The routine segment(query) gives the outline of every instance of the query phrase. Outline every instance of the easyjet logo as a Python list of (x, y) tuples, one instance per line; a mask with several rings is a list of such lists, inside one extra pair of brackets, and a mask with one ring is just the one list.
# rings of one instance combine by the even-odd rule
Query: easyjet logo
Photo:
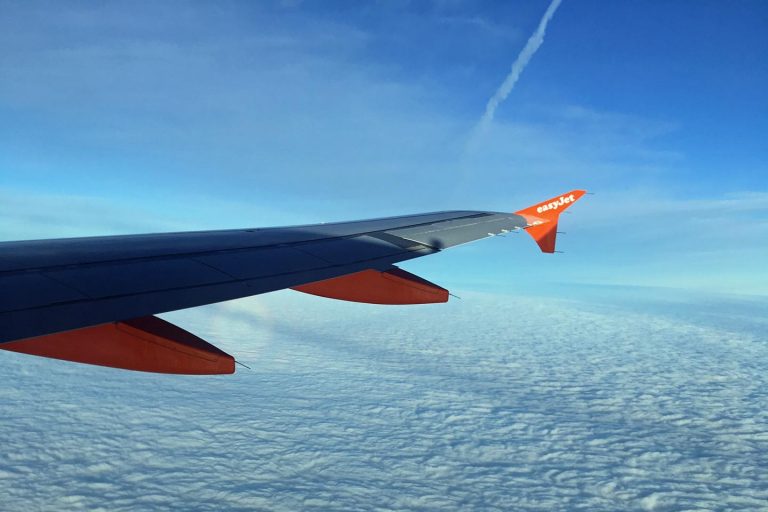
[(562, 196), (557, 200), (551, 202), (537, 207), (537, 212), (540, 213), (550, 210), (557, 209), (562, 206), (570, 203), (575, 201), (574, 195), (570, 194), (569, 196)]

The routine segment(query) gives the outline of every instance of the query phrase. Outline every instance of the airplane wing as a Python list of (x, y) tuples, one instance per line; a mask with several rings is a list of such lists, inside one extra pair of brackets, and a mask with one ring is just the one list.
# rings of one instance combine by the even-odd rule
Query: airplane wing
[(288, 288), (324, 297), (377, 304), (411, 304), (445, 302), (449, 296), (445, 289), (396, 267), (396, 263), (442, 251), (453, 246), (515, 230), (526, 230), (536, 240), (543, 252), (554, 252), (558, 215), (586, 192), (576, 190), (514, 213), (474, 211), (452, 211), (349, 222), (287, 227), (6, 242), (0, 243), (0, 348), (29, 354), (127, 369), (165, 373), (202, 374), (234, 373), (234, 358), (198, 337), (153, 315)]

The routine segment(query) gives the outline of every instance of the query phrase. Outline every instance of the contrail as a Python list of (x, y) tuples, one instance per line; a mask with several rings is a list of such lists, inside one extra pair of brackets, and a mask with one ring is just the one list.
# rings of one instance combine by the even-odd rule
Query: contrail
[(493, 119), (497, 108), (501, 102), (505, 100), (514, 87), (521, 74), (535, 53), (543, 43), (547, 26), (561, 2), (561, 0), (553, 0), (550, 4), (540, 22), (536, 30), (531, 36), (513, 64), (510, 72), (498, 89), (488, 102), (484, 113), (478, 123), (474, 132), (473, 140), (486, 131)]

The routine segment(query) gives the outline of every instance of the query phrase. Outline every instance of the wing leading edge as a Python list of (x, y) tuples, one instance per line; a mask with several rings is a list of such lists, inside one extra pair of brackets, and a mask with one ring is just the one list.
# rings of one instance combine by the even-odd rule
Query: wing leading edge
[(325, 297), (378, 304), (415, 304), (447, 301), (448, 291), (396, 267), (396, 263), (433, 253), (464, 243), (512, 231), (527, 230), (545, 253), (554, 251), (558, 214), (585, 194), (576, 190), (515, 213), (456, 211), (349, 222), (292, 227), (43, 240), (0, 243), (0, 348), (55, 358), (135, 370), (194, 374), (233, 373), (232, 357), (177, 327), (161, 325), (155, 314), (288, 288)]

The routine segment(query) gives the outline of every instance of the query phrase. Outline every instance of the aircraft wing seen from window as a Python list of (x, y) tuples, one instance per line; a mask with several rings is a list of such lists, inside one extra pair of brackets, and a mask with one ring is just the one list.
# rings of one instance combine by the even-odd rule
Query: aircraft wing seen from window
[(359, 221), (290, 227), (24, 241), (0, 243), (0, 349), (93, 364), (152, 372), (198, 374), (233, 373), (235, 359), (205, 341), (152, 315), (289, 288), (330, 298), (380, 304), (412, 304), (448, 301), (448, 291), (396, 267), (397, 263), (479, 239), (521, 229), (531, 234), (544, 252), (554, 252), (558, 214), (586, 193), (578, 189), (515, 213), (453, 211)]

